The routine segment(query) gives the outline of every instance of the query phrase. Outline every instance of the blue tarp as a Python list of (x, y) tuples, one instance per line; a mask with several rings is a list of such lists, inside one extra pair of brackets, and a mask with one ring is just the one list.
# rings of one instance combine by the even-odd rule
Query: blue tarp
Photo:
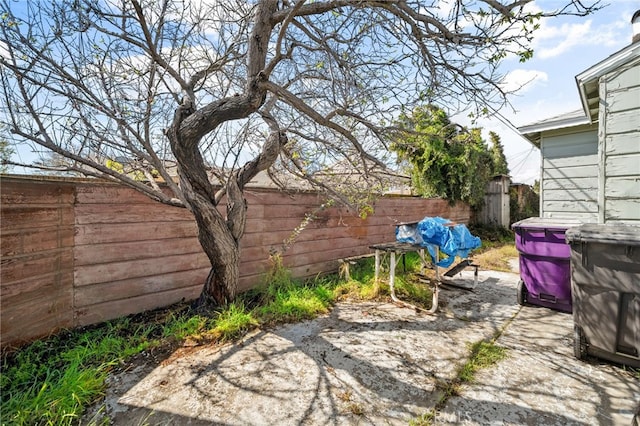
[(481, 246), (481, 240), (471, 234), (465, 225), (461, 224), (453, 226), (447, 226), (451, 221), (438, 217), (426, 217), (415, 225), (401, 225), (396, 227), (396, 241), (420, 245), (427, 248), (433, 260), (436, 258), (435, 246), (437, 246), (441, 252), (449, 256), (436, 263), (440, 267), (449, 267), (454, 261), (456, 256), (463, 258), (468, 257), (470, 251)]

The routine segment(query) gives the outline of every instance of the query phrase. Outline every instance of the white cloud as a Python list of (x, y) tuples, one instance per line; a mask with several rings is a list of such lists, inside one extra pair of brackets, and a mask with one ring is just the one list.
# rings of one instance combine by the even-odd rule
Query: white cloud
[(546, 72), (534, 70), (515, 69), (506, 74), (501, 84), (502, 89), (508, 92), (514, 92), (516, 91), (520, 94), (531, 90), (537, 85), (548, 81), (548, 76)]
[(588, 20), (580, 24), (564, 24), (558, 27), (550, 26), (542, 26), (534, 41), (534, 49), (540, 58), (545, 59), (559, 56), (576, 46), (586, 44), (585, 41), (589, 39), (589, 35), (594, 31), (591, 28), (592, 24), (592, 20)]
[(450, 0), (439, 0), (434, 4), (430, 6), (422, 6), (423, 10), (437, 11), (436, 15), (445, 17), (450, 16), (457, 2)]
[(630, 41), (630, 27), (627, 19), (621, 18), (601, 24), (596, 19), (589, 19), (576, 23), (564, 22), (558, 25), (553, 24), (560, 18), (549, 18), (542, 20), (540, 29), (534, 35), (533, 47), (537, 57), (544, 59), (558, 57), (575, 48), (593, 46), (615, 48)]

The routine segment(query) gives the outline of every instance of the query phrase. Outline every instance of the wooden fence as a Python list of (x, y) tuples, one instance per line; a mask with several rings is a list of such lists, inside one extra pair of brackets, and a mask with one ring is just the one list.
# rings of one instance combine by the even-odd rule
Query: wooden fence
[[(197, 228), (188, 210), (160, 204), (131, 189), (110, 183), (84, 180), (48, 179), (3, 176), (1, 182), (1, 241), (0, 314), (2, 346), (19, 344), (61, 329), (91, 324), (197, 297), (208, 272), (208, 261), (197, 241)], [(407, 197), (382, 198), (375, 204), (375, 213), (363, 219), (343, 208), (332, 207), (317, 211), (325, 200), (317, 193), (288, 194), (271, 190), (252, 189), (247, 192), (248, 216), (246, 232), (241, 244), (242, 250), (240, 289), (246, 290), (259, 283), (261, 275), (269, 268), (269, 254), (282, 246), (307, 216), (315, 211), (315, 217), (283, 254), (283, 261), (296, 278), (337, 271), (337, 259), (368, 253), (369, 245), (394, 240), (394, 222), (421, 219), (426, 216), (442, 216), (460, 223), (468, 223), (470, 211), (466, 205), (451, 206), (444, 200)]]
[(510, 224), (510, 197), (509, 193), (510, 183), (510, 177), (503, 175), (494, 177), (487, 185), (484, 200), (484, 204), (480, 211), (475, 216), (474, 221), (481, 224), (509, 228)]

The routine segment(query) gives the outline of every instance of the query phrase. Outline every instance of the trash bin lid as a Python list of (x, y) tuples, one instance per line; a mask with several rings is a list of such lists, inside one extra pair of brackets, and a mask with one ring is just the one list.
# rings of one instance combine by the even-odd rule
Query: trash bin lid
[(532, 217), (514, 223), (510, 226), (515, 230), (520, 228), (525, 229), (542, 229), (540, 230), (551, 229), (565, 230), (583, 224), (583, 222), (575, 219), (554, 218), (538, 217)]
[(615, 244), (635, 246), (640, 246), (640, 227), (636, 226), (620, 224), (585, 224), (570, 229), (565, 232), (565, 238), (567, 243), (592, 242), (597, 242), (609, 244)]

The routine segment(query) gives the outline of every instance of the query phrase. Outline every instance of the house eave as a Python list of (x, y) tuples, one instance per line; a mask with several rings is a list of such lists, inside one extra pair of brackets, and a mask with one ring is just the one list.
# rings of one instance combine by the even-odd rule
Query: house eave
[(599, 78), (617, 69), (621, 66), (634, 59), (640, 57), (640, 43), (633, 43), (596, 64), (579, 74), (575, 78), (584, 111), (591, 124), (598, 119), (599, 105)]
[(577, 117), (571, 117), (561, 118), (554, 120), (548, 120), (544, 122), (522, 126), (517, 128), (520, 134), (536, 147), (540, 148), (541, 133), (549, 131), (559, 129), (575, 127), (583, 125), (592, 124), (589, 118), (585, 116), (579, 116)]

